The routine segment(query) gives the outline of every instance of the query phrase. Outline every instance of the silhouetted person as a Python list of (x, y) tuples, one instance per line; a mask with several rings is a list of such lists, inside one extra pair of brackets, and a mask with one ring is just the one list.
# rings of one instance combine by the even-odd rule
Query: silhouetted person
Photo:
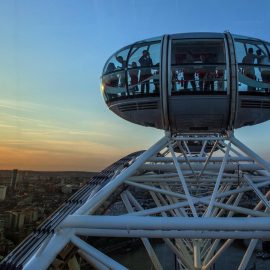
[[(248, 51), (247, 55), (243, 58), (242, 63), (246, 65), (247, 66), (243, 66), (243, 73), (246, 77), (251, 78), (251, 79), (256, 81), (256, 78), (254, 66), (253, 66), (255, 61), (258, 57), (253, 53), (253, 48), (249, 48)], [(248, 87), (248, 91), (255, 91), (256, 89), (256, 88), (249, 86)]]
[(264, 57), (264, 55), (262, 55), (262, 51), (263, 50), (259, 49), (257, 51), (256, 49), (257, 63), (258, 65), (262, 63), (261, 62)]
[(149, 94), (150, 84), (148, 78), (150, 78), (152, 76), (151, 72), (151, 68), (153, 65), (153, 63), (149, 53), (146, 49), (145, 51), (144, 49), (143, 54), (139, 60), (140, 66), (142, 67), (140, 73), (141, 91), (142, 96), (144, 94), (144, 90), (146, 87), (146, 94)]
[(109, 73), (115, 71), (116, 67), (115, 67), (114, 63), (110, 62), (107, 67), (106, 72), (107, 73)]
[(110, 100), (117, 97), (117, 93), (112, 89), (118, 87), (118, 83), (119, 79), (116, 73), (113, 72), (116, 70), (115, 64), (110, 62), (107, 67), (106, 72), (107, 73), (108, 73), (105, 78), (105, 86), (104, 84), (105, 89), (105, 93), (108, 99)]
[[(122, 56), (117, 56), (116, 59), (121, 65), (120, 67), (121, 69), (125, 69), (126, 67), (126, 62), (123, 58)], [(118, 85), (122, 87), (125, 86), (125, 75), (124, 71), (119, 74), (120, 76), (120, 85)]]
[(138, 76), (139, 70), (137, 68), (137, 64), (136, 62), (132, 62), (131, 66), (132, 68), (133, 69), (129, 70), (130, 79), (131, 79), (130, 83), (133, 91), (137, 91), (139, 90), (138, 87)]
[[(198, 71), (199, 83), (199, 87), (200, 91), (203, 91), (204, 89), (205, 78), (206, 76), (205, 66), (201, 66), (203, 67)], [(201, 54), (200, 57), (200, 61), (203, 65), (205, 63), (206, 59), (205, 55)]]
[(121, 65), (120, 68), (122, 69), (126, 68), (126, 62), (123, 58), (122, 56), (117, 56), (116, 59)]
[[(215, 73), (216, 69), (214, 65), (213, 67), (212, 65), (210, 66), (206, 66), (205, 68), (207, 72), (206, 71), (205, 80), (204, 91), (214, 91), (214, 83), (216, 74)], [(209, 55), (205, 60), (205, 63), (213, 64), (215, 61), (214, 57)]]
[[(108, 86), (117, 87), (118, 85), (118, 79), (119, 81), (117, 74), (113, 73), (112, 74), (108, 74), (107, 76), (108, 80), (107, 78), (106, 83)], [(116, 69), (115, 65), (113, 65), (115, 64), (110, 62), (107, 67), (106, 72), (106, 73), (110, 73), (115, 71)]]
[[(188, 89), (188, 85), (189, 81), (192, 87), (193, 91), (196, 91), (196, 86), (194, 78), (194, 75), (195, 71), (193, 66), (188, 66), (184, 68), (184, 89)], [(183, 62), (183, 63), (192, 65), (194, 62), (193, 56), (192, 56), (191, 52), (187, 52), (186, 57)]]
[(178, 75), (175, 69), (172, 69), (172, 79), (171, 77), (172, 83), (172, 92), (176, 92), (177, 90), (177, 85), (176, 85), (178, 81)]

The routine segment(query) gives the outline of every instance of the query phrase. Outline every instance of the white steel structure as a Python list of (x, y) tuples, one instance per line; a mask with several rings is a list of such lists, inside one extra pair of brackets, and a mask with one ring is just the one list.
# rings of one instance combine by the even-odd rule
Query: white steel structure
[[(47, 269), (54, 261), (58, 253), (71, 243), (76, 247), (76, 256), (80, 256), (96, 269), (128, 269), (88, 243), (85, 239), (92, 236), (105, 237), (125, 237), (140, 238), (152, 262), (154, 269), (160, 270), (164, 269), (151, 243), (151, 238), (160, 238), (176, 256), (179, 269), (210, 269), (227, 248), (237, 239), (248, 239), (249, 241), (245, 254), (239, 262), (238, 270), (244, 270), (247, 266), (257, 243), (258, 239), (270, 239), (270, 189), (270, 164), (244, 145), (234, 137), (233, 132), (225, 135), (215, 134), (204, 134), (196, 135), (188, 134), (172, 135), (167, 132), (163, 138), (138, 157), (124, 166), (122, 170), (118, 171), (102, 189), (97, 188), (90, 196), (86, 203), (73, 214), (66, 217), (56, 229), (54, 233), (24, 265), (23, 270)], [(107, 202), (113, 198), (121, 210), (117, 215), (107, 211), (104, 215), (100, 214)], [(142, 191), (149, 204), (144, 204), (139, 195)]]

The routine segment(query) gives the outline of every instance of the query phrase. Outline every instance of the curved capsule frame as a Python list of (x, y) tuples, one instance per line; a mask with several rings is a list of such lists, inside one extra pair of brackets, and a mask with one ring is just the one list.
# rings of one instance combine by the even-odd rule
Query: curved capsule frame
[[(161, 85), (161, 89), (169, 89), (168, 71), (170, 66), (169, 59), (171, 58), (167, 57), (167, 56), (170, 50), (170, 47), (171, 43), (169, 43), (169, 37), (170, 36), (166, 35), (163, 37), (161, 51), (161, 73), (160, 71), (161, 76), (160, 85)], [(170, 125), (169, 121), (168, 110), (168, 91), (161, 91), (161, 102), (163, 117), (163, 126), (165, 130), (169, 130)]]

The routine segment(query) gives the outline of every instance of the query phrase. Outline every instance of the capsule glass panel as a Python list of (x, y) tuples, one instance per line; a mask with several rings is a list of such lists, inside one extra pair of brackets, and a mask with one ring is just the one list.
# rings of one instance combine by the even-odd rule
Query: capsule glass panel
[(103, 72), (102, 81), (102, 89), (103, 95), (106, 101), (111, 101), (127, 97), (128, 95), (126, 84), (126, 72), (125, 72), (127, 64), (127, 58), (130, 48), (130, 47), (124, 48), (126, 49), (121, 50), (115, 54), (110, 58), (109, 59), (105, 65)]
[(266, 46), (268, 50), (268, 54), (270, 57), (270, 43), (265, 43)]
[(160, 41), (153, 41), (155, 42), (140, 43), (133, 46), (129, 56), (128, 63), (127, 77), (128, 79), (128, 92), (130, 96), (140, 97), (151, 96), (159, 96), (159, 77), (160, 55)]
[(236, 39), (235, 46), (238, 65), (238, 78), (239, 82), (238, 89), (239, 93), (243, 95), (269, 95), (270, 84), (270, 64), (269, 53), (265, 45), (261, 41), (253, 40), (240, 39)]
[[(264, 44), (266, 45), (268, 51), (266, 52), (268, 53), (267, 56), (269, 57), (264, 57), (261, 62), (261, 65), (264, 65), (261, 68), (261, 73), (262, 81), (265, 83), (270, 84), (270, 44), (268, 43)], [(265, 88), (267, 90), (265, 90), (270, 96), (270, 88), (269, 86)]]
[(127, 58), (130, 47), (127, 47), (119, 51), (115, 54), (109, 58), (104, 67), (103, 74), (105, 74), (112, 71), (112, 67), (114, 67), (114, 71), (118, 70), (123, 69), (126, 67)]
[(172, 41), (171, 64), (171, 95), (192, 94), (226, 94), (227, 90), (227, 80), (226, 61), (224, 43), (224, 39), (181, 39)]

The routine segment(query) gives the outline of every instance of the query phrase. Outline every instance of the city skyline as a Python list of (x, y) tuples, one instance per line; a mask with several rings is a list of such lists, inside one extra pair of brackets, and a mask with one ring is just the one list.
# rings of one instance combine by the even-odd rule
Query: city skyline
[[(163, 132), (152, 128), (141, 127), (127, 122), (110, 112), (104, 102), (99, 90), (100, 86), (100, 78), (103, 66), (110, 55), (122, 47), (139, 40), (165, 34), (185, 32), (222, 32), (227, 29), (233, 33), (256, 37), (266, 40), (270, 40), (268, 27), (269, 23), (268, 9), (270, 5), (269, 1), (258, 1), (255, 6), (260, 10), (256, 12), (255, 7), (245, 1), (233, 1), (219, 2), (210, 0), (202, 1), (126, 1), (122, 0), (112, 1), (32, 1), (1, 0), (0, 5), (0, 57), (1, 61), (0, 70), (0, 125), (1, 129), (0, 144), (0, 169), (39, 170), (66, 170), (99, 171), (128, 153), (147, 148), (163, 135)], [(270, 161), (269, 149), (267, 145), (270, 121), (256, 126), (244, 128), (236, 132), (236, 137)]]

